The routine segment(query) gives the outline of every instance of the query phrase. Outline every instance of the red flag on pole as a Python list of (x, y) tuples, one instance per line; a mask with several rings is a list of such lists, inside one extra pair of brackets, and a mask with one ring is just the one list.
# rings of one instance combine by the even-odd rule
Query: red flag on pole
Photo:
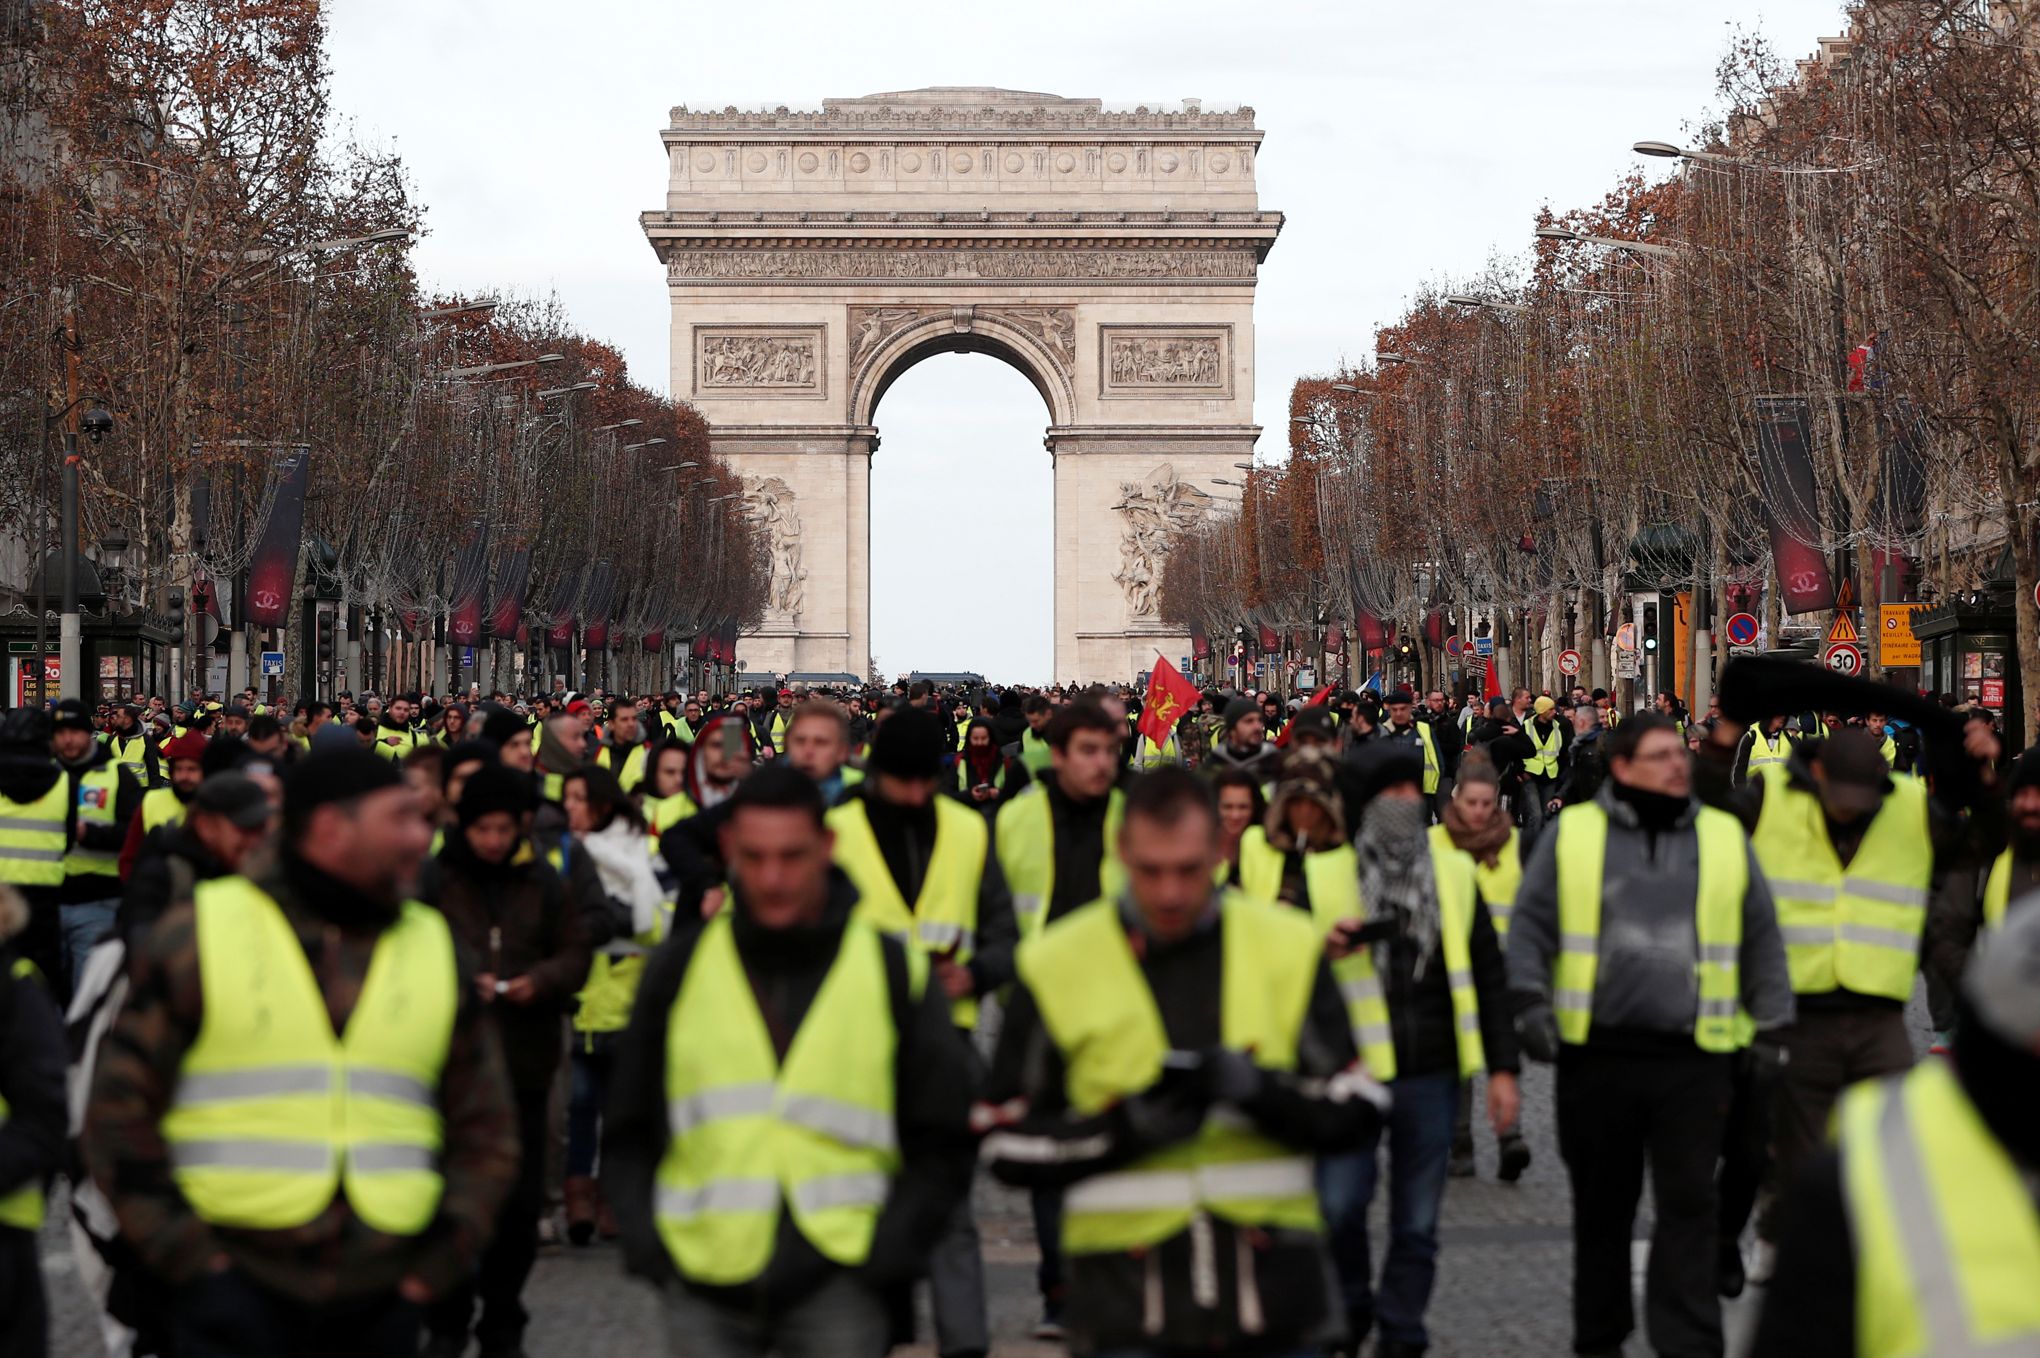
[(1164, 657), (1158, 655), (1146, 692), (1146, 699), (1137, 729), (1159, 748), (1173, 735), (1178, 720), (1194, 707), (1201, 696), (1192, 684)]
[[(1327, 683), (1303, 704), (1305, 708), (1317, 706), (1326, 703), (1336, 689), (1336, 685)], [(1286, 748), (1291, 734), (1294, 728), (1294, 719), (1286, 723), (1274, 742), (1278, 748)]]

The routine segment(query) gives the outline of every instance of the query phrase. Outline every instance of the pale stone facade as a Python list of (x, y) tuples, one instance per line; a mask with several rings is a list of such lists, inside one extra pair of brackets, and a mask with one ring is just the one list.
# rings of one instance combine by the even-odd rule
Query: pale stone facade
[(1051, 412), (1046, 444), (1055, 462), (1055, 656), (1027, 679), (1124, 680), (1188, 646), (1152, 614), (1159, 545), (1213, 500), (1201, 489), (1253, 456), (1253, 285), (1283, 218), (1258, 208), (1254, 169), (1261, 138), (1251, 110), (1108, 113), (1097, 100), (981, 88), (942, 88), (824, 101), (822, 112), (674, 111), (664, 138), (671, 168), (665, 208), (640, 219), (669, 276), (674, 391), (709, 419), (714, 447), (746, 478), (747, 502), (775, 541), (772, 605), (762, 630), (739, 644), (752, 670), (866, 673), (869, 656), (869, 468), (879, 441), (873, 415), (888, 385), (924, 356), (958, 350), (993, 353), (1029, 377)]

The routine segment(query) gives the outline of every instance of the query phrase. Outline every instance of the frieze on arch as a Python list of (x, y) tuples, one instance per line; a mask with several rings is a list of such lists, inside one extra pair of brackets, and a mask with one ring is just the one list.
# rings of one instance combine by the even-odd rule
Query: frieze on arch
[(1042, 280), (1233, 280), (1252, 283), (1258, 264), (1254, 247), (1205, 249), (986, 248), (914, 249), (889, 246), (878, 248), (674, 248), (667, 253), (668, 281), (927, 282)]

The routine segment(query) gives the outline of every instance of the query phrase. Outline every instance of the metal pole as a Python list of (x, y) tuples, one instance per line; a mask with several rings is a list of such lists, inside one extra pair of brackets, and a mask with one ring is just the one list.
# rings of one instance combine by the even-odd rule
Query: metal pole
[(78, 561), (79, 515), (78, 492), (78, 448), (76, 430), (66, 429), (64, 436), (64, 453), (61, 488), (61, 525), (62, 583), (60, 633), (60, 693), (63, 698), (81, 698), (82, 643), (79, 610)]

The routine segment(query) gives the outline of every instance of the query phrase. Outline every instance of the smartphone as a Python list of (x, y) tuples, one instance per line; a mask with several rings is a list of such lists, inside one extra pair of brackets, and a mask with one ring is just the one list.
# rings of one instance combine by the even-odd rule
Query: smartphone
[(719, 732), (720, 752), (725, 759), (739, 759), (744, 751), (743, 733), (739, 727), (731, 724), (722, 726)]

